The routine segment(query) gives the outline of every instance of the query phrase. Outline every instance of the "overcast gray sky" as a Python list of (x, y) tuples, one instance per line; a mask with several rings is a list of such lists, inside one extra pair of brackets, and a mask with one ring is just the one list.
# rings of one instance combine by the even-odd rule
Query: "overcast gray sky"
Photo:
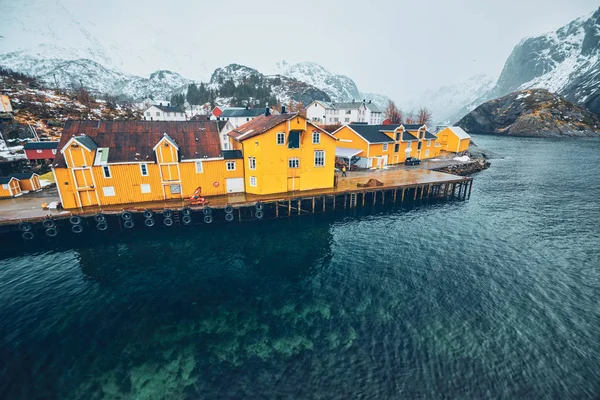
[[(162, 0), (129, 1), (113, 0), (93, 1), (61, 0), (81, 22), (91, 21), (90, 30), (98, 36), (103, 35), (127, 50), (122, 65), (127, 72), (147, 74), (160, 68), (172, 69), (190, 78), (199, 78), (215, 68), (233, 62), (244, 64), (268, 73), (280, 59), (290, 62), (315, 61), (333, 72), (351, 76), (362, 91), (378, 92), (400, 99), (403, 93), (459, 82), (477, 73), (499, 74), (513, 47), (525, 36), (534, 36), (556, 29), (578, 17), (592, 13), (598, 6), (598, 0), (508, 0), (496, 1), (474, 0), (445, 1), (423, 0), (387, 0), (347, 1), (343, 0), (261, 1), (236, 0), (169, 2)], [(148, 48), (169, 49), (168, 54), (150, 60), (137, 56)]]

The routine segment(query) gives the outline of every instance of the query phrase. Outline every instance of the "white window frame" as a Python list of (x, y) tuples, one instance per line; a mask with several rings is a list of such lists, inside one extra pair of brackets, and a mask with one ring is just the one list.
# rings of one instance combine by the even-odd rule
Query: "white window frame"
[(52, 154), (57, 154), (57, 149), (52, 149)]
[[(325, 150), (315, 150), (314, 153), (314, 167), (317, 168), (321, 168), (325, 166)], [(322, 163), (318, 163), (318, 160), (322, 161), (320, 162)], [(318, 155), (323, 155), (320, 157), (318, 157)]]
[(428, 148), (425, 153), (426, 158), (428, 156), (429, 156), (430, 151)]
[(236, 169), (236, 162), (234, 161), (227, 161), (226, 164), (226, 170), (229, 171), (235, 171)]
[(256, 158), (254, 157), (248, 157), (248, 161), (249, 169), (252, 170), (256, 170)]
[(250, 176), (249, 183), (250, 186), (255, 187), (257, 186), (257, 178), (254, 176)]
[(406, 150), (407, 149), (411, 149), (412, 150), (411, 146), (412, 142), (407, 142)]
[(195, 164), (195, 169), (196, 173), (203, 173), (203, 162), (201, 161), (196, 161)]
[(320, 132), (316, 131), (314, 131), (312, 137), (312, 143), (315, 144), (320, 144)]
[(383, 152), (387, 152), (388, 150), (388, 143), (383, 143), (382, 146), (382, 150)]
[[(278, 132), (276, 135), (276, 144), (279, 145), (285, 145), (285, 132)], [(281, 143), (280, 142), (280, 138), (282, 138)]]
[(295, 168), (293, 169), (299, 168), (299, 159), (298, 157), (288, 158), (288, 168)]
[[(149, 175), (148, 168), (147, 164), (145, 163), (141, 163), (140, 166), (140, 170), (141, 176), (147, 176)], [(144, 170), (145, 168), (145, 172), (144, 174)]]
[[(109, 179), (113, 178), (112, 177), (112, 174), (110, 168), (110, 167), (111, 166), (105, 165), (102, 167), (103, 173), (104, 178)], [(107, 174), (108, 171), (108, 176)]]
[(107, 186), (103, 187), (103, 193), (104, 197), (115, 197), (116, 195), (114, 188), (114, 186)]
[(160, 112), (156, 112), (156, 116), (160, 116)]
[(142, 184), (140, 185), (141, 193), (144, 194), (151, 193), (151, 188), (150, 184)]

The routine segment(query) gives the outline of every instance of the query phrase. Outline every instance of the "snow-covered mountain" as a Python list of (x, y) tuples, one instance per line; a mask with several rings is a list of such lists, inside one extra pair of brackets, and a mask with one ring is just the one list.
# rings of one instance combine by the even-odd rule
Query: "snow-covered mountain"
[[(245, 81), (251, 81), (263, 85), (270, 90), (270, 95), (276, 98), (279, 103), (287, 104), (291, 101), (307, 105), (315, 100), (332, 101), (327, 93), (316, 87), (303, 81), (282, 75), (265, 75), (255, 69), (239, 64), (230, 64), (224, 67), (216, 69), (211, 76), (208, 87), (215, 91), (219, 91), (224, 84), (229, 80), (238, 86)], [(226, 104), (229, 99), (219, 99), (222, 103)]]
[(147, 78), (126, 74), (115, 69), (109, 68), (89, 59), (77, 59), (73, 60), (57, 59), (40, 59), (30, 56), (11, 53), (9, 54), (0, 54), (0, 66), (8, 68), (38, 78), (48, 86), (54, 88), (69, 89), (78, 88), (82, 86), (91, 91), (101, 94), (107, 93), (125, 98), (137, 99), (144, 98), (150, 95), (157, 97), (169, 97), (173, 92), (183, 90), (192, 81), (170, 71), (155, 71)]
[(496, 85), (489, 91), (464, 107), (458, 114), (466, 114), (477, 106), (491, 99), (497, 98), (516, 91), (535, 88), (545, 89), (563, 96), (568, 100), (576, 102), (600, 116), (600, 8), (591, 15), (577, 19), (555, 31), (536, 37), (526, 38), (516, 45), (506, 62)]
[(435, 90), (427, 90), (417, 98), (401, 106), (407, 111), (416, 110), (420, 107), (426, 107), (432, 112), (433, 118), (436, 122), (443, 123), (450, 123), (465, 115), (460, 113), (464, 106), (472, 103), (476, 100), (485, 95), (494, 87), (496, 80), (494, 77), (484, 74), (478, 74), (461, 83), (441, 87)]
[(383, 109), (389, 99), (387, 96), (376, 94), (360, 92), (355, 82), (350, 78), (344, 75), (333, 74), (318, 63), (312, 62), (303, 62), (292, 64), (282, 60), (275, 65), (274, 74), (290, 77), (307, 83), (322, 90), (329, 95), (332, 101), (339, 102), (345, 102), (362, 99), (371, 100), (376, 104)]

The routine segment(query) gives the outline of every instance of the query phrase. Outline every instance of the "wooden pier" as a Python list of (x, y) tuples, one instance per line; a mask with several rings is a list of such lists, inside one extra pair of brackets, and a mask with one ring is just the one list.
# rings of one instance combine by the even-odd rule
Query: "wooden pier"
[(473, 182), (472, 178), (419, 169), (394, 169), (351, 173), (348, 177), (336, 176), (336, 187), (328, 189), (267, 195), (240, 194), (209, 197), (209, 206), (194, 207), (186, 200), (179, 200), (77, 209), (50, 217), (43, 215), (0, 222), (1, 232), (20, 232), (25, 240), (41, 236), (77, 235), (87, 231), (124, 230), (136, 228), (142, 229), (217, 223), (229, 223), (279, 218), (287, 218), (361, 208), (372, 208), (377, 206), (394, 205), (401, 207), (453, 200), (467, 200), (470, 196)]

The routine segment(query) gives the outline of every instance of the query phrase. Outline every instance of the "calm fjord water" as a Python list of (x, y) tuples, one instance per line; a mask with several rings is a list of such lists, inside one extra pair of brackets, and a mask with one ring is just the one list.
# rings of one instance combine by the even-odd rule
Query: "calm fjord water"
[(490, 137), (476, 137), (480, 145), (507, 157), (493, 162), (492, 168), (477, 175), (470, 201), (345, 217), (314, 218), (192, 229), (172, 229), (102, 240), (99, 235), (74, 244), (64, 239), (39, 247), (3, 242), (0, 257), (0, 399), (54, 398), (95, 399), (263, 398), (326, 399), (377, 398), (592, 398), (600, 395), (600, 140), (559, 141)]

